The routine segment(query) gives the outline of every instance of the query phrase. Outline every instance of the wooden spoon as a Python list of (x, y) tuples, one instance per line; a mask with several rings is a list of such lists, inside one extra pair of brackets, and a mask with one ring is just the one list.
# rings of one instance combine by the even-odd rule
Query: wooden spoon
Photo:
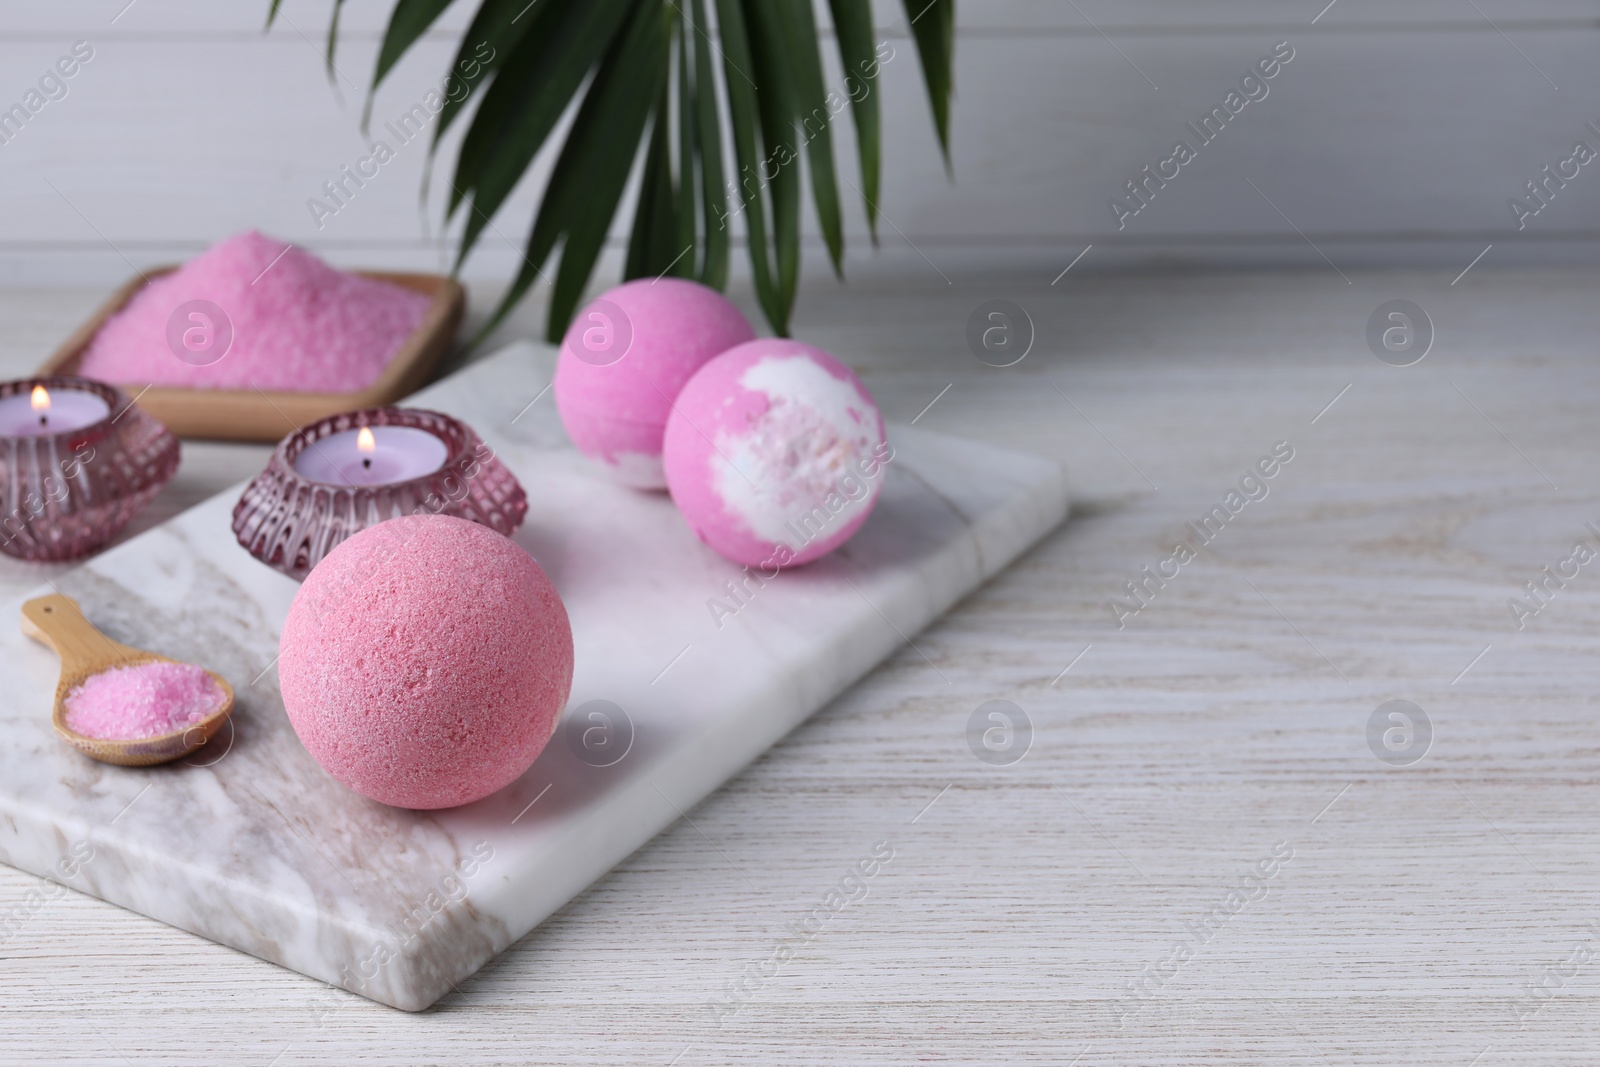
[(133, 666), (144, 663), (178, 661), (115, 642), (90, 624), (75, 601), (63, 595), (51, 595), (29, 600), (22, 605), (22, 633), (52, 648), (62, 661), (52, 718), (55, 731), (76, 749), (95, 760), (123, 766), (149, 766), (169, 762), (199, 750), (217, 731), (231, 714), (235, 694), (227, 681), (213, 672), (207, 671), (226, 696), (219, 709), (199, 722), (176, 731), (146, 738), (120, 740), (91, 738), (73, 731), (66, 723), (65, 695), (90, 677), (111, 668)]

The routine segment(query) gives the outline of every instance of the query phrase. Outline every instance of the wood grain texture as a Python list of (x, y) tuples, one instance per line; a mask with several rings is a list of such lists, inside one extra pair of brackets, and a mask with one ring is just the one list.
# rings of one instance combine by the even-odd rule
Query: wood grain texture
[[(1095, 29), (1122, 32), (1308, 25), (1327, 4), (1327, 0), (1209, 0), (1201, 5), (1188, 0), (1078, 0), (1077, 7), (1059, 0), (968, 0), (957, 8), (958, 30), (1046, 30), (1095, 33)], [(196, 0), (58, 0), (46, 5), (9, 0), (0, 38), (86, 31), (110, 37), (154, 34), (219, 35), (260, 35), (269, 0), (210, 5)], [(1476, 0), (1482, 14), (1454, 0), (1409, 0), (1403, 6), (1381, 0), (1338, 0), (1316, 23), (1340, 31), (1353, 27), (1478, 26), (1487, 16), (1500, 25), (1516, 28), (1535, 23), (1593, 21), (1600, 16), (1592, 0)], [(296, 27), (320, 46), (326, 34), (330, 0), (284, 0), (275, 32), (294, 38)], [(362, 39), (381, 35), (393, 6), (392, 0), (344, 0), (340, 17), (342, 37)], [(457, 1), (447, 9), (429, 31), (434, 36), (456, 35), (467, 27), (477, 4)], [(899, 0), (873, 0), (875, 23), (883, 30), (905, 29), (905, 7)], [(816, 0), (818, 23), (826, 30), (832, 25), (826, 3)]]
[[(975, 0), (960, 5), (950, 177), (940, 159), (900, 2), (878, 5), (878, 34), (895, 50), (881, 74), (885, 158), (882, 249), (871, 248), (859, 195), (843, 191), (851, 274), (925, 267), (1063, 264), (1090, 242), (1097, 246), (1082, 268), (1323, 262), (1296, 227), (1341, 265), (1465, 263), (1493, 241), (1492, 263), (1600, 262), (1600, 181), (1585, 173), (1522, 231), (1505, 203), (1583, 137), (1599, 91), (1600, 9), (1590, 0), (1480, 0), (1478, 10), (1457, 0), (1340, 0), (1312, 25), (1322, 5), (1249, 0), (1209, 3), (1030, 0)], [(132, 266), (184, 258), (229, 233), (256, 226), (354, 267), (441, 271), (450, 265), (442, 208), (459, 129), (446, 139), (426, 206), (419, 204), (427, 147), (384, 132), (444, 78), (468, 4), (457, 4), (394, 70), (374, 103), (372, 137), (385, 138), (397, 154), (333, 216), (314, 217), (307, 204), (370, 150), (358, 124), (386, 3), (350, 2), (332, 86), (321, 58), (327, 3), (289, 0), (284, 24), (261, 34), (262, 3), (139, 0), (112, 24), (125, 0), (84, 0), (46, 5), (0, 1), (0, 109), (14, 103), (75, 39), (91, 41), (96, 57), (0, 151), (0, 284), (81, 284), (126, 278)], [(1154, 166), (1278, 39), (1291, 41), (1297, 57), (1147, 209), (1120, 230), (1107, 204), (1146, 165)], [(549, 159), (541, 158), (466, 266), (470, 278), (502, 280), (514, 273)], [(615, 276), (632, 209), (623, 208), (602, 272)], [(824, 254), (809, 206), (804, 223), (810, 264), (823, 270)], [(835, 135), (843, 174), (854, 173), (854, 139), (842, 125)], [(830, 85), (844, 84), (828, 48)]]
[[(49, 883), (0, 868), (0, 906), (28, 913), (0, 950), (0, 1063), (651, 1064), (1007, 1063), (1152, 1064), (1584, 1064), (1598, 1038), (1596, 964), (1572, 962), (1600, 919), (1596, 888), (1600, 585), (1587, 567), (1519, 631), (1505, 603), (1600, 521), (1596, 271), (1499, 271), (1481, 264), (1452, 288), (1453, 272), (1274, 272), (1110, 278), (1054, 274), (806, 289), (796, 331), (860, 367), (888, 417), (1065, 458), (1080, 502), (1062, 530), (432, 1011), (405, 1017), (68, 891), (30, 905)], [(1263, 500), (1251, 503), (1120, 631), (1106, 604), (1281, 439), (1296, 449)], [(965, 349), (964, 323), (982, 299), (1021, 303), (1039, 331), (1033, 352), (1012, 369), (984, 367)], [(1422, 304), (1438, 329), (1433, 351), (1409, 369), (1380, 364), (1363, 340), (1368, 315), (1397, 296)], [(1129, 994), (1281, 841), (1294, 855), (1148, 998)], [(1437, 731), (1430, 753), (1409, 768), (1379, 763), (1365, 741), (1369, 715), (1391, 698), (1417, 702)], [(979, 763), (966, 742), (970, 714), (991, 698), (1021, 704), (1036, 730), (1028, 756), (1009, 768)], [(778, 944), (879, 841), (895, 849), (865, 892), (776, 967)], [(99, 295), (58, 292), (0, 299), (18, 338), (60, 335)], [(163, 494), (191, 493), (231, 462), (242, 477), (259, 454), (247, 446), (204, 445)], [(20, 372), (31, 365), (6, 338), (0, 356)]]

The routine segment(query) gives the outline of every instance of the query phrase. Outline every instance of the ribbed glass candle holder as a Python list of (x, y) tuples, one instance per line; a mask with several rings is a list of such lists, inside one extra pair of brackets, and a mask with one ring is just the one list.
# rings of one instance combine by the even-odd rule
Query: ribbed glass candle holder
[(40, 386), (57, 397), (73, 391), (94, 394), (107, 404), (106, 417), (80, 428), (28, 436), (0, 436), (0, 552), (29, 561), (62, 561), (83, 558), (106, 546), (175, 474), (180, 462), (180, 442), (165, 426), (135, 406), (120, 389), (94, 380), (70, 376), (50, 376), (0, 383), (0, 398), (32, 394)]
[[(262, 562), (300, 581), (335, 547), (353, 534), (389, 519), (416, 514), (444, 514), (475, 521), (508, 536), (520, 527), (527, 509), (526, 495), (517, 480), (470, 428), (449, 416), (421, 409), (379, 408), (340, 414), (305, 427), (279, 442), (266, 469), (247, 486), (233, 512), (233, 529), (240, 544)], [(354, 485), (312, 480), (296, 470), (296, 459), (317, 442), (338, 433), (383, 426), (411, 427), (433, 434), (444, 444), (446, 458), (439, 470), (411, 479), (376, 485)]]

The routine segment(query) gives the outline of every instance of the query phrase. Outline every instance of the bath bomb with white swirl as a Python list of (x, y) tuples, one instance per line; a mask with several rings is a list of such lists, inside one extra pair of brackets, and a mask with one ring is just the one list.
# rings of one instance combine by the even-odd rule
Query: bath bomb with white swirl
[(715, 290), (691, 281), (667, 277), (630, 281), (605, 293), (578, 312), (563, 340), (552, 386), (561, 419), (575, 445), (623, 483), (639, 488), (658, 489), (666, 486), (661, 464), (662, 436), (673, 401), (689, 378), (712, 357), (756, 336), (750, 324), (733, 304)]
[(672, 498), (699, 538), (727, 559), (771, 572), (814, 560), (844, 543), (866, 520), (882, 490), (885, 467), (893, 458), (878, 409), (866, 388), (848, 367), (823, 350), (790, 340), (761, 338), (732, 348), (705, 365), (684, 388), (668, 421), (664, 444), (665, 471)]

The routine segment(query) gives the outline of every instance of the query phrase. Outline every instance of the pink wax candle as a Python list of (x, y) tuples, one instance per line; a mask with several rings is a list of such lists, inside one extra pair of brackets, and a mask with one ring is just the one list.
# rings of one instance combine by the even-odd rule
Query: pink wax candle
[(370, 486), (407, 481), (438, 471), (448, 459), (447, 447), (440, 438), (425, 430), (406, 426), (382, 425), (339, 432), (308, 444), (294, 460), (294, 471), (310, 480), (337, 485)]
[(58, 386), (53, 393), (42, 385), (35, 385), (31, 390), (0, 398), (0, 436), (17, 437), (39, 437), (81, 429), (104, 419), (109, 413), (109, 406), (103, 398), (90, 392)]
[(345, 412), (312, 423), (287, 436), (277, 446), (265, 470), (247, 487), (234, 508), (232, 528), (240, 544), (256, 559), (300, 581), (336, 546), (363, 529), (400, 515), (441, 513), (480, 523), (508, 537), (517, 530), (527, 510), (527, 495), (488, 445), (469, 427), (444, 414), (414, 408), (386, 407)]

